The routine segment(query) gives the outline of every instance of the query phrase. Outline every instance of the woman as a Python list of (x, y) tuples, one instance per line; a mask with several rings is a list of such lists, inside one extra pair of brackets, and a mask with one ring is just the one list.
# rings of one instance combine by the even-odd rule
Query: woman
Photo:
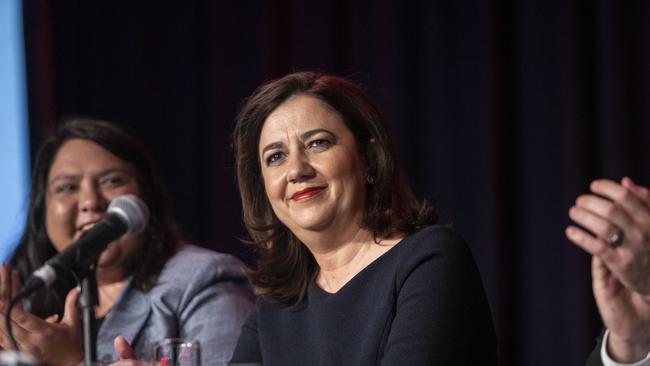
[(238, 117), (234, 134), (236, 167), (245, 223), (259, 254), (258, 266), (248, 274), (259, 296), (254, 312), (243, 328), (231, 363), (261, 362), (265, 365), (479, 365), (496, 364), (496, 342), (489, 309), (477, 269), (467, 246), (453, 230), (440, 226), (430, 226), (437, 220), (430, 206), (415, 197), (398, 168), (382, 116), (371, 100), (352, 82), (338, 77), (307, 72), (291, 74), (262, 86), (247, 100)]
[(569, 216), (577, 225), (567, 226), (566, 235), (571, 241), (592, 255), (592, 278), (594, 298), (606, 329), (605, 334), (588, 360), (588, 365), (621, 365), (625, 364), (650, 365), (650, 189), (635, 183), (627, 176), (619, 182), (604, 179), (596, 180), (591, 183), (591, 193), (579, 196), (569, 211)]
[[(194, 339), (211, 346), (203, 349), (206, 365), (222, 365), (230, 358), (242, 324), (252, 307), (252, 298), (241, 270), (242, 264), (231, 256), (216, 253), (190, 245), (182, 245), (177, 238), (162, 190), (137, 142), (114, 125), (107, 122), (87, 119), (75, 119), (64, 123), (39, 151), (35, 164), (30, 193), (27, 226), (11, 261), (23, 279), (48, 259), (64, 249), (102, 218), (111, 199), (124, 194), (133, 194), (140, 197), (151, 210), (149, 227), (141, 234), (124, 236), (110, 244), (100, 255), (96, 273), (99, 290), (99, 305), (95, 312), (101, 323), (97, 338), (97, 356), (103, 360), (113, 360), (113, 342), (117, 335), (125, 336), (117, 340), (130, 342), (139, 358), (150, 359), (154, 342), (171, 337)], [(80, 321), (75, 305), (76, 290), (71, 290), (76, 284), (74, 277), (60, 279), (51, 287), (35, 293), (27, 300), (27, 308), (12, 313), (13, 331), (20, 349), (33, 354), (42, 362), (52, 365), (68, 365), (77, 363), (83, 358), (79, 325)], [(18, 273), (5, 264), (0, 271), (0, 296), (4, 306), (19, 287)], [(2, 348), (11, 348), (4, 335), (0, 340)], [(3, 317), (0, 330), (6, 334)]]

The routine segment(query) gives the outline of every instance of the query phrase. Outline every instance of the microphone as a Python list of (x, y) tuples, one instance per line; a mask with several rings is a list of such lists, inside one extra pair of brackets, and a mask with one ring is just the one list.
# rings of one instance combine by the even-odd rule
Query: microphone
[(44, 286), (48, 286), (55, 282), (58, 276), (71, 271), (79, 275), (87, 271), (109, 244), (123, 235), (129, 233), (138, 233), (146, 227), (149, 219), (149, 211), (145, 203), (135, 195), (127, 194), (116, 197), (110, 202), (105, 216), (75, 242), (58, 254), (50, 259), (42, 266), (32, 273), (21, 290), (20, 297), (24, 296)]
[(0, 351), (0, 366), (39, 366), (40, 364), (34, 357), (27, 353), (24, 353), (12, 351)]

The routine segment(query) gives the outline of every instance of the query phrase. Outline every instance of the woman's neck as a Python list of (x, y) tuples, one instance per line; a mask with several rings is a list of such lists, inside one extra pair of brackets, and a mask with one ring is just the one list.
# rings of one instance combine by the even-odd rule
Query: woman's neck
[(99, 303), (95, 311), (97, 317), (105, 317), (119, 297), (126, 283), (126, 279), (123, 275), (119, 276), (116, 274), (108, 275), (104, 273), (97, 272)]
[(367, 266), (382, 255), (398, 242), (401, 240), (401, 236), (393, 238), (384, 239), (376, 243), (373, 234), (368, 230), (359, 228), (355, 234), (349, 240), (332, 241), (327, 245), (322, 241), (320, 245), (308, 244), (307, 245), (319, 266), (319, 271), (315, 280), (317, 285), (327, 292), (334, 293), (339, 290)]

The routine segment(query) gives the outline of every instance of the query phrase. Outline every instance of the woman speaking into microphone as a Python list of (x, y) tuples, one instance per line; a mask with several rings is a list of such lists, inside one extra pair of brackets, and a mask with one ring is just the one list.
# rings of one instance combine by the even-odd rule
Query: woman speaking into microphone
[[(140, 233), (122, 236), (108, 245), (99, 257), (96, 269), (99, 299), (96, 315), (100, 323), (97, 339), (97, 353), (99, 360), (110, 361), (117, 359), (113, 351), (114, 340), (120, 334), (119, 342), (129, 342), (137, 356), (150, 359), (153, 344), (166, 338), (180, 337), (197, 341), (210, 346), (203, 349), (204, 365), (222, 365), (230, 358), (243, 322), (252, 305), (252, 296), (240, 268), (244, 266), (234, 257), (183, 244), (177, 237), (161, 186), (154, 177), (151, 167), (135, 140), (110, 122), (86, 119), (76, 119), (64, 122), (39, 151), (33, 170), (26, 227), (10, 264), (4, 264), (0, 271), (0, 304), (5, 309), (11, 297), (17, 293), (23, 280), (48, 260), (75, 242), (103, 218), (112, 199), (127, 194), (137, 196), (148, 206), (150, 213), (149, 225)], [(11, 312), (13, 333), (21, 351), (29, 353), (46, 365), (75, 365), (83, 359), (79, 316), (75, 303), (77, 295), (75, 278), (69, 275), (57, 278), (55, 283), (34, 293), (19, 307)], [(3, 314), (0, 323), (0, 345), (5, 349), (11, 349)]]

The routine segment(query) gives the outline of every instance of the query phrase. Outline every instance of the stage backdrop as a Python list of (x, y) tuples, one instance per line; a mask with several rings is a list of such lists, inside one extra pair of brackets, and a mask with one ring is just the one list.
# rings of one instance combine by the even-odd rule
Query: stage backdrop
[(148, 149), (161, 177), (165, 180), (186, 238), (204, 246), (245, 256), (249, 254), (236, 238), (243, 234), (238, 196), (234, 183), (230, 135), (240, 102), (261, 83), (295, 70), (318, 70), (349, 76), (361, 82), (387, 113), (403, 166), (418, 194), (429, 198), (470, 243), (482, 273), (499, 334), (501, 365), (582, 365), (601, 328), (590, 291), (589, 257), (567, 242), (562, 232), (568, 223), (567, 212), (576, 196), (586, 191), (590, 179), (603, 177), (618, 179), (625, 175), (650, 185), (650, 1), (509, 0), (351, 1), (116, 1), (102, 2), (26, 0), (24, 10), (32, 144), (34, 149), (63, 116), (84, 115), (116, 120), (136, 133)]

